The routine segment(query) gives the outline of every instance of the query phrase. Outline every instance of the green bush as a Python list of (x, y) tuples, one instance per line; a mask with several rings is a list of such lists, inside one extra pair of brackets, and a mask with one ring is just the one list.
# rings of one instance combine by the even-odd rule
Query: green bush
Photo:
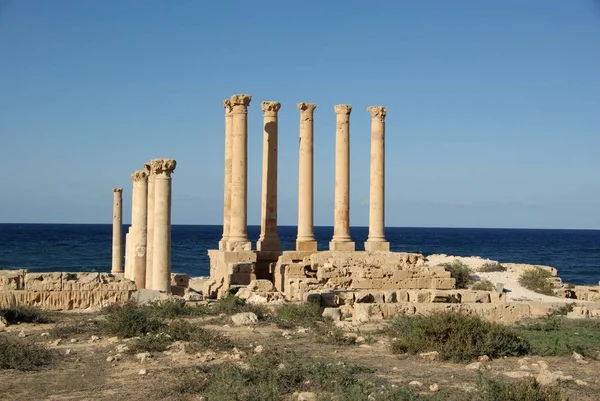
[(533, 269), (525, 271), (522, 273), (519, 279), (519, 283), (524, 287), (535, 292), (546, 295), (554, 296), (554, 286), (548, 279), (552, 277), (550, 272), (541, 268), (537, 267)]
[(259, 318), (263, 318), (266, 314), (265, 308), (259, 305), (248, 304), (246, 301), (234, 295), (231, 294), (219, 299), (209, 307), (211, 315), (217, 315), (224, 314), (228, 316), (245, 312), (254, 312)]
[(322, 315), (322, 310), (319, 304), (311, 302), (307, 302), (303, 303), (295, 303), (283, 304), (275, 308), (273, 319), (276, 325), (281, 328), (292, 328), (301, 326), (306, 327), (313, 327), (319, 322), (325, 322), (326, 320)]
[(48, 312), (42, 310), (38, 308), (25, 306), (16, 306), (10, 308), (2, 309), (0, 310), (4, 315), (6, 319), (9, 324), (26, 323), (51, 323), (52, 320)]
[(54, 338), (59, 338), (63, 339), (86, 335), (87, 336), (94, 335), (98, 335), (102, 333), (102, 329), (98, 321), (91, 320), (93, 321), (81, 321), (61, 322), (55, 325), (49, 332), (50, 336)]
[(135, 337), (157, 332), (165, 325), (164, 319), (156, 315), (152, 308), (141, 306), (133, 302), (129, 302), (121, 305), (112, 305), (104, 309), (105, 317), (105, 322), (103, 322), (103, 330), (109, 334), (116, 335), (122, 337)]
[(472, 285), (471, 289), (473, 290), (482, 291), (495, 291), (495, 287), (493, 283), (488, 280), (481, 280)]
[(6, 336), (0, 336), (0, 369), (13, 369), (25, 371), (36, 370), (44, 366), (50, 365), (54, 359), (51, 351), (43, 347), (36, 344), (27, 343), (21, 340), (14, 339)]
[(471, 276), (472, 272), (468, 266), (456, 259), (453, 263), (446, 263), (442, 265), (446, 271), (450, 272), (452, 277), (456, 279), (456, 289), (465, 289), (474, 282)]
[(480, 272), (502, 272), (507, 271), (507, 268), (501, 264), (496, 262), (488, 262), (484, 264), (478, 269), (476, 269)]
[(315, 324), (312, 330), (315, 340), (315, 342), (320, 343), (334, 345), (352, 345), (356, 344), (356, 337), (348, 335), (345, 331), (329, 322), (325, 323)]
[(212, 313), (207, 305), (191, 306), (187, 305), (183, 302), (172, 300), (162, 300), (160, 301), (155, 301), (144, 305), (143, 307), (150, 309), (153, 313), (162, 318), (169, 319), (180, 317), (207, 316)]
[(480, 376), (478, 383), (478, 392), (480, 397), (475, 400), (488, 401), (563, 401), (563, 397), (559, 389), (552, 387), (543, 387), (536, 381), (532, 379), (517, 381), (505, 382), (488, 378), (484, 378)]
[(458, 361), (469, 360), (482, 355), (486, 355), (493, 358), (505, 356), (514, 356), (527, 354), (530, 349), (529, 344), (512, 329), (496, 323), (486, 321), (476, 316), (471, 316), (455, 312), (436, 312), (426, 316), (398, 317), (390, 322), (387, 331), (389, 336), (393, 338), (391, 348), (393, 353), (406, 353), (415, 354), (423, 352), (438, 351), (442, 359)]

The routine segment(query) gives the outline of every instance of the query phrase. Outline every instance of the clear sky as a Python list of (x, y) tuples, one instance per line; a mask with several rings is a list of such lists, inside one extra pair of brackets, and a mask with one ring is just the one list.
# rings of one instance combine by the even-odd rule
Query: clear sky
[(296, 225), (297, 207), (299, 102), (315, 102), (315, 224), (333, 224), (335, 104), (351, 103), (351, 225), (368, 225), (370, 118), (366, 106), (383, 105), (388, 108), (386, 135), (386, 222), (388, 226), (571, 228), (600, 228), (600, 4), (591, 0), (456, 0), (302, 1), (0, 0), (0, 222), (111, 223), (112, 187), (124, 187), (124, 220), (130, 222), (131, 173), (152, 157), (172, 157), (179, 163), (173, 178), (173, 222), (179, 224), (222, 224), (224, 133), (222, 99), (238, 92), (253, 95), (249, 113), (249, 224), (259, 224), (262, 145), (262, 100), (281, 101), (279, 117), (279, 222), (284, 225)]

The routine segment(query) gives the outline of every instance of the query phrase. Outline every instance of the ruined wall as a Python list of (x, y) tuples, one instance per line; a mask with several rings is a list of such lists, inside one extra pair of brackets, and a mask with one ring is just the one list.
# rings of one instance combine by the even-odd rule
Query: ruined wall
[(8, 308), (14, 306), (31, 306), (49, 310), (60, 310), (83, 309), (100, 307), (115, 303), (122, 303), (128, 301), (137, 289), (133, 282), (124, 278), (123, 274), (97, 273), (67, 273), (63, 272), (43, 273), (30, 273), (26, 270), (0, 270), (0, 308)]

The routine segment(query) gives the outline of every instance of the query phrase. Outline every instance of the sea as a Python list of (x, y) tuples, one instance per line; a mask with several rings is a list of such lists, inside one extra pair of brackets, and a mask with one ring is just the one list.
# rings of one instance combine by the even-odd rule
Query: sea
[[(386, 236), (391, 245), (391, 251), (416, 252), (426, 255), (442, 253), (459, 256), (479, 256), (502, 262), (540, 264), (556, 267), (562, 280), (572, 283), (596, 285), (600, 280), (600, 230), (511, 229), (449, 228), (391, 228), (386, 228)], [(111, 266), (112, 244), (112, 224), (0, 224), (0, 269), (25, 269), (36, 272), (64, 271), (77, 272), (109, 272)], [(222, 226), (200, 225), (172, 225), (172, 272), (188, 274), (193, 277), (209, 275), (209, 262), (207, 250), (217, 248), (222, 231)], [(296, 226), (281, 226), (279, 232), (283, 250), (293, 249), (296, 236)], [(333, 227), (314, 227), (319, 249), (326, 250), (333, 233)], [(368, 227), (351, 227), (351, 234), (359, 251), (368, 235)], [(260, 226), (248, 226), (248, 237), (255, 242), (259, 235)]]

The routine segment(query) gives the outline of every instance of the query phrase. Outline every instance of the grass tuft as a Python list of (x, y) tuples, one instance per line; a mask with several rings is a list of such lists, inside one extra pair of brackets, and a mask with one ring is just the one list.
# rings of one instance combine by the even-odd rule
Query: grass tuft
[(21, 340), (14, 339), (6, 336), (0, 336), (0, 369), (14, 369), (24, 371), (38, 370), (43, 367), (50, 365), (54, 359), (51, 351), (39, 345), (35, 344), (27, 343)]
[(26, 323), (51, 323), (52, 321), (49, 313), (38, 308), (25, 306), (16, 306), (10, 308), (2, 309), (0, 310), (3, 314), (9, 324)]
[(551, 273), (544, 269), (537, 267), (533, 268), (535, 269), (524, 271), (519, 278), (519, 283), (524, 287), (528, 289), (541, 294), (553, 296), (554, 294), (554, 286), (548, 279), (552, 277)]
[(451, 273), (451, 277), (456, 279), (456, 289), (465, 289), (469, 287), (474, 281), (471, 275), (472, 271), (468, 266), (456, 259), (453, 263), (446, 263), (442, 265), (445, 269), (447, 271)]
[(389, 323), (387, 331), (389, 336), (393, 338), (391, 348), (393, 353), (406, 353), (415, 354), (423, 352), (438, 351), (441, 358), (446, 360), (461, 361), (469, 360), (485, 354), (493, 358), (505, 356), (514, 356), (527, 354), (530, 349), (528, 342), (519, 336), (515, 330), (499, 324), (486, 321), (476, 316), (467, 315), (457, 312), (436, 312), (426, 316), (398, 317)]
[(112, 305), (104, 309), (106, 319), (103, 323), (103, 330), (110, 334), (122, 337), (131, 337), (142, 336), (151, 333), (158, 332), (165, 324), (164, 319), (156, 315), (151, 308), (140, 306), (132, 301), (121, 305)]
[(482, 291), (495, 291), (496, 288), (494, 284), (488, 280), (481, 280), (472, 285), (471, 289), (473, 290)]
[(308, 327), (314, 327), (319, 322), (325, 322), (326, 320), (322, 315), (322, 310), (318, 303), (306, 302), (304, 303), (295, 303), (283, 304), (275, 308), (273, 319), (276, 325), (281, 328)]
[(478, 391), (481, 398), (476, 398), (476, 400), (489, 401), (563, 401), (563, 396), (560, 390), (554, 387), (543, 387), (535, 379), (530, 379), (513, 382), (508, 382), (496, 380), (488, 378), (484, 378), (480, 376), (478, 383)]
[(488, 262), (484, 264), (478, 269), (478, 272), (503, 272), (507, 271), (507, 267), (506, 267), (499, 263), (495, 262)]

